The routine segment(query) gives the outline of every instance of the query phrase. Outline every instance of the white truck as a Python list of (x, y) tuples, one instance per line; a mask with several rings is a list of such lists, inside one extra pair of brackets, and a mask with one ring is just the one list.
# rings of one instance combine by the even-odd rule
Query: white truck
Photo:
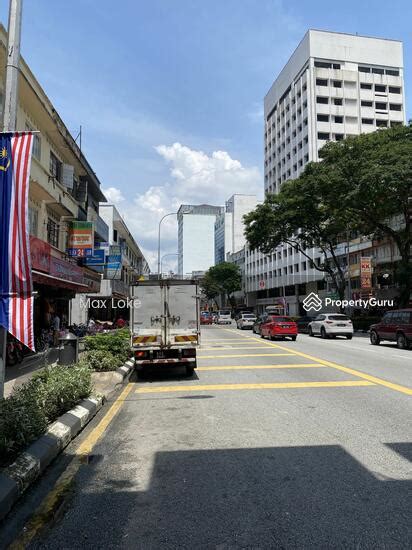
[(136, 368), (141, 371), (149, 367), (161, 367), (186, 366), (186, 375), (191, 376), (196, 368), (196, 358), (197, 348), (200, 344), (200, 315), (198, 286), (196, 282), (189, 280), (167, 279), (163, 280), (148, 280), (142, 281), (131, 287), (130, 306), (130, 318), (131, 342)]

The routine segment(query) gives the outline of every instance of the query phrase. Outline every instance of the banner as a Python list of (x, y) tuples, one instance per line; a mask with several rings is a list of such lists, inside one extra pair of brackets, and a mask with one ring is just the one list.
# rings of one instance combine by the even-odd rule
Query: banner
[(68, 255), (72, 257), (79, 257), (79, 258), (91, 256), (93, 255), (94, 240), (93, 229), (93, 222), (81, 221), (75, 221), (70, 224), (68, 243)]
[(360, 262), (360, 275), (361, 289), (370, 289), (372, 286), (372, 257), (361, 257)]
[(110, 280), (117, 279), (117, 280), (121, 279), (122, 271), (122, 264), (121, 260), (122, 254), (122, 249), (120, 245), (111, 245), (109, 248), (109, 253), (107, 257), (107, 261), (105, 265), (104, 278)]
[(18, 340), (34, 351), (32, 277), (31, 266), (30, 243), (28, 225), (28, 198), (33, 134), (29, 132), (0, 134), (0, 324)]

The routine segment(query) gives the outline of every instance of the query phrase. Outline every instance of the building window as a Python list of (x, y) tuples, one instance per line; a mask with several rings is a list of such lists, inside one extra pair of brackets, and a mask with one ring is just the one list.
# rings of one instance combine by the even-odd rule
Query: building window
[(58, 223), (54, 220), (50, 218), (48, 218), (47, 227), (47, 240), (49, 244), (57, 248), (58, 248), (59, 242), (59, 228)]
[(328, 84), (328, 80), (326, 79), (321, 79), (317, 78), (316, 81), (316, 85), (319, 86), (327, 86)]
[(336, 105), (343, 105), (343, 99), (341, 98), (334, 98), (333, 102), (335, 106)]
[(330, 135), (329, 133), (319, 132), (318, 132), (317, 136), (319, 140), (328, 140), (330, 139)]
[(396, 94), (400, 94), (401, 92), (401, 88), (399, 87), (389, 86), (389, 93)]
[(335, 134), (335, 141), (340, 141), (344, 139), (344, 134)]
[(362, 83), (361, 82), (360, 87), (361, 89), (365, 89), (370, 90), (372, 89), (372, 84)]
[(382, 85), (375, 85), (375, 92), (386, 93), (386, 86)]
[(361, 102), (361, 106), (366, 107), (371, 107), (373, 106), (373, 102), (371, 101), (362, 100)]
[(343, 123), (343, 116), (334, 116), (334, 122), (337, 123)]
[(363, 67), (359, 66), (358, 69), (359, 72), (366, 73), (370, 73), (371, 71), (370, 67)]
[(389, 104), (390, 110), (395, 111), (401, 111), (402, 109), (402, 105), (400, 104), (392, 104), (392, 103), (390, 105)]
[[(35, 158), (39, 161), (41, 161), (41, 139), (40, 134), (36, 132), (33, 135), (32, 155)], [(27, 122), (26, 123), (26, 131), (31, 132), (36, 130)]]
[(336, 88), (341, 88), (342, 86), (342, 81), (334, 80), (333, 83), (333, 87)]
[(366, 124), (370, 125), (373, 124), (374, 120), (369, 118), (362, 118), (362, 124)]
[(390, 125), (391, 127), (402, 126), (402, 122), (398, 121), (391, 121)]
[(395, 70), (387, 69), (385, 71), (386, 75), (395, 76), (399, 76), (399, 70)]
[(326, 97), (317, 96), (316, 101), (316, 103), (321, 104), (327, 104), (329, 103), (329, 99), (330, 98)]
[(379, 127), (387, 127), (388, 125), (388, 121), (384, 120), (376, 120), (376, 126)]
[(29, 207), (28, 212), (29, 232), (32, 236), (37, 236), (38, 224), (38, 212), (35, 208)]
[(321, 114), (317, 114), (317, 121), (324, 122), (329, 122), (329, 115)]
[(372, 73), (376, 74), (380, 74), (383, 75), (385, 71), (384, 70), (384, 69), (374, 67), (373, 69), (372, 67)]
[(330, 63), (319, 61), (315, 61), (314, 64), (315, 67), (320, 68), (332, 68), (332, 63)]
[(61, 168), (62, 164), (54, 154), (51, 150), (50, 152), (50, 160), (49, 169), (51, 176), (60, 182), (61, 174)]
[(375, 109), (379, 110), (383, 110), (386, 111), (387, 109), (387, 103), (379, 102), (375, 102)]

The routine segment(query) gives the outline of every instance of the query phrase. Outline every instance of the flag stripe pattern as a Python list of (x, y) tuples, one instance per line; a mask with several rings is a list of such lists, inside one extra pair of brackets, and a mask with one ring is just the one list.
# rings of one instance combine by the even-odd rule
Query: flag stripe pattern
[(28, 218), (28, 199), (31, 156), (33, 137), (32, 133), (7, 133), (0, 135), (0, 208), (1, 212), (0, 229), (0, 267), (2, 272), (0, 276), (0, 323), (16, 338), (28, 347), (34, 351), (33, 322), (33, 305), (30, 248)]

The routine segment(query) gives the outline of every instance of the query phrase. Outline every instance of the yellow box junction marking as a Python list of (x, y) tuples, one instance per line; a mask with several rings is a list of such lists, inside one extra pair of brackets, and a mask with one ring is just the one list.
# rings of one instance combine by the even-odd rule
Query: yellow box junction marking
[(107, 412), (97, 425), (88, 435), (79, 447), (73, 451), (74, 455), (67, 467), (57, 480), (52, 489), (47, 495), (32, 516), (17, 539), (9, 546), (9, 550), (24, 550), (37, 534), (47, 523), (56, 507), (69, 489), (86, 456), (90, 453), (124, 403), (135, 384), (129, 383), (120, 394)]
[(225, 390), (252, 390), (275, 389), (290, 389), (313, 388), (357, 387), (362, 386), (373, 386), (373, 382), (357, 381), (342, 381), (320, 382), (295, 382), (273, 383), (248, 383), (244, 384), (240, 383), (230, 384), (191, 385), (185, 386), (160, 386), (156, 387), (152, 386), (137, 388), (136, 394), (156, 393), (181, 392), (216, 391)]
[[(299, 351), (293, 351), (292, 354), (307, 359), (318, 362), (329, 367), (366, 380), (374, 384), (383, 386), (408, 395), (412, 395), (412, 388), (394, 383), (365, 373), (361, 371), (356, 370), (325, 360), (316, 357)], [(284, 350), (289, 352), (292, 350), (281, 345), (272, 343), (261, 339), (253, 338), (254, 339), (276, 349)], [(232, 329), (224, 329), (229, 331)]]
[(265, 346), (254, 346), (252, 345), (254, 344), (240, 347), (232, 347), (228, 346), (224, 347), (223, 346), (208, 348), (201, 347), (199, 351), (215, 351), (219, 352), (221, 351), (242, 350), (259, 350), (266, 349)]
[(288, 352), (290, 353), (275, 353), (253, 354), (241, 354), (219, 355), (197, 355), (198, 360), (199, 359), (206, 359), (227, 358), (231, 358), (254, 357), (265, 357), (284, 356), (288, 356), (293, 355), (295, 354)]
[(215, 366), (199, 367), (195, 370), (200, 371), (213, 371), (236, 370), (244, 370), (251, 369), (249, 370), (258, 369), (286, 369), (290, 368), (294, 369), (301, 368), (326, 368), (326, 366), (318, 363), (299, 363), (295, 364), (287, 364), (265, 365), (252, 365), (244, 366), (246, 365), (228, 366)]

